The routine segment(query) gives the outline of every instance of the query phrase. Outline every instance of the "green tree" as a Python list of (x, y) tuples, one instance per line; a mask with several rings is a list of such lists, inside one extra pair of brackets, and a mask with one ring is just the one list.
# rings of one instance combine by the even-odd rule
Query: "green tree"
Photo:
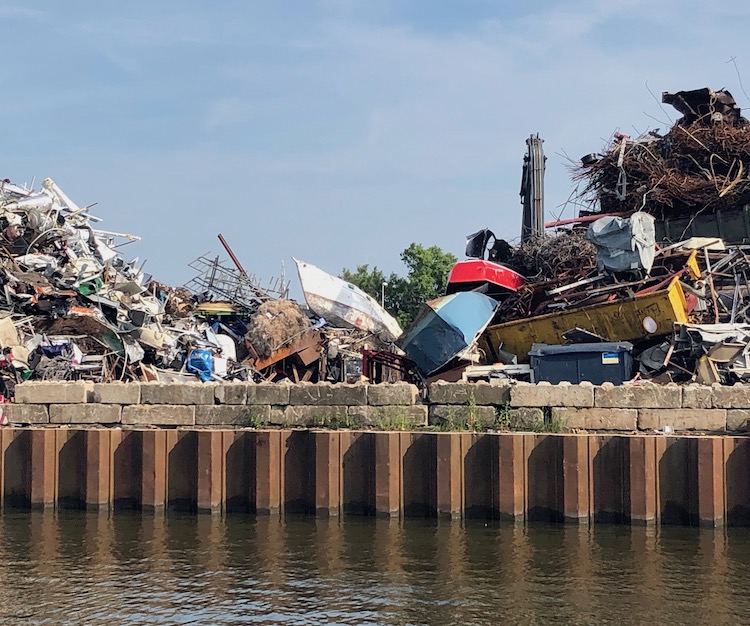
[(380, 302), (382, 284), (389, 281), (382, 271), (375, 266), (371, 271), (368, 264), (357, 265), (356, 271), (352, 272), (345, 268), (339, 276), (344, 280), (355, 285)]
[(380, 302), (383, 281), (387, 283), (385, 291), (385, 307), (399, 322), (404, 329), (411, 323), (424, 302), (444, 295), (449, 272), (458, 259), (451, 253), (445, 252), (438, 246), (425, 247), (420, 244), (413, 243), (401, 253), (400, 257), (407, 269), (406, 278), (393, 273), (387, 277), (375, 266), (371, 271), (368, 265), (359, 265), (354, 273), (347, 269), (342, 270), (341, 278), (359, 287)]

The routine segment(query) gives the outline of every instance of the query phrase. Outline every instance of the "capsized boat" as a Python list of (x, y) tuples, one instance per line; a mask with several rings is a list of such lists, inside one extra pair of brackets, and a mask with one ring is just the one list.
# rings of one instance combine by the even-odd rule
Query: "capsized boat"
[(478, 259), (469, 259), (456, 263), (451, 270), (448, 278), (446, 291), (450, 294), (460, 291), (479, 290), (496, 298), (516, 291), (526, 283), (526, 279), (516, 271), (501, 264), (486, 260)]
[[(497, 257), (501, 255), (501, 250), (509, 245), (505, 242), (497, 239), (490, 229), (483, 229), (467, 237), (466, 246), (466, 255), (468, 259), (456, 263), (451, 270), (447, 282), (446, 294), (464, 291), (480, 291), (496, 299), (501, 299), (508, 294), (516, 291), (527, 282), (521, 274), (497, 261)], [(495, 243), (490, 246), (491, 240)]]
[(424, 376), (428, 376), (456, 358), (465, 358), (473, 350), (478, 338), (493, 318), (498, 302), (492, 298), (481, 293), (468, 291), (455, 293), (427, 302), (421, 309), (413, 323), (405, 332), (398, 344), (415, 363)]
[(403, 331), (398, 323), (376, 300), (354, 285), (327, 273), (316, 266), (293, 258), (296, 264), (304, 296), (308, 306), (315, 314), (326, 319), (330, 323), (357, 328), (380, 335), (386, 340), (394, 341), (400, 337)]

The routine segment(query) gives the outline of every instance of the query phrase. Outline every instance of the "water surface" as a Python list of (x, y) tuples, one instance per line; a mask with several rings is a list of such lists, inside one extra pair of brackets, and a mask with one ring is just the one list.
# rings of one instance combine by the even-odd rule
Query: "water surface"
[(0, 624), (383, 624), (387, 625), (520, 624), (741, 624), (750, 617), (750, 530), (710, 531), (685, 528), (644, 529), (621, 526), (597, 526), (590, 529), (567, 526), (435, 522), (430, 520), (389, 521), (364, 518), (325, 520), (310, 518), (228, 517), (51, 512), (5, 513), (0, 518)]

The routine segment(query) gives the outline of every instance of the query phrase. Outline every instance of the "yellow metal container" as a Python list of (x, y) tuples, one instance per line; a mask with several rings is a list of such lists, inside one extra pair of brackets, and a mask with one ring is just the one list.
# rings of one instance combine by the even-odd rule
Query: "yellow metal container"
[[(581, 328), (605, 337), (613, 341), (631, 341), (650, 336), (671, 333), (675, 322), (684, 323), (688, 321), (687, 304), (684, 292), (676, 276), (666, 289), (614, 302), (603, 303), (568, 311), (563, 311), (491, 326), (487, 328), (480, 343), (490, 357), (498, 348), (517, 355), (519, 362), (527, 362), (532, 343), (559, 345), (565, 342), (562, 334), (575, 328)], [(656, 332), (648, 333), (644, 327), (644, 320), (648, 316), (656, 322)]]

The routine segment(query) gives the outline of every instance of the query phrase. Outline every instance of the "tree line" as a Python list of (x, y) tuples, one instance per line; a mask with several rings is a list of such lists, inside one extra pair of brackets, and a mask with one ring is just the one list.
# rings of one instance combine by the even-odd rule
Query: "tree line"
[(421, 244), (412, 243), (399, 255), (407, 270), (407, 274), (403, 277), (393, 273), (387, 276), (375, 265), (371, 270), (368, 264), (358, 265), (354, 271), (344, 268), (340, 277), (358, 287), (380, 302), (383, 295), (385, 309), (396, 318), (402, 328), (408, 327), (414, 319), (422, 305), (427, 301), (444, 295), (449, 272), (458, 259), (451, 253), (445, 252), (438, 246), (425, 247)]

